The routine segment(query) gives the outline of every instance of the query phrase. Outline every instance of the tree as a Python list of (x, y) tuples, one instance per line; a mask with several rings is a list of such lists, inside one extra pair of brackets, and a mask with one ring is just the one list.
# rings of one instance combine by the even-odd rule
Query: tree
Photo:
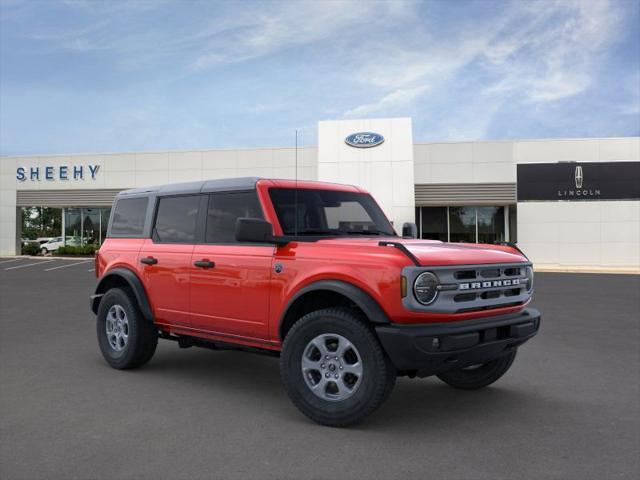
[(53, 237), (62, 235), (62, 209), (50, 207), (24, 207), (22, 210), (22, 234), (23, 238), (34, 239), (41, 237)]

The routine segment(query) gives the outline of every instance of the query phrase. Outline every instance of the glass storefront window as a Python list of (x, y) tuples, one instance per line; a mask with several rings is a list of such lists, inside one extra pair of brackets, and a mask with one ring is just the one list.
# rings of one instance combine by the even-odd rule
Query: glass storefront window
[[(490, 244), (515, 238), (515, 205), (508, 208), (501, 206), (476, 207), (472, 206), (455, 207), (416, 207), (416, 224), (418, 225), (420, 238), (454, 242), (481, 243), (486, 243)], [(510, 228), (505, 228), (508, 221)]]
[(65, 244), (69, 246), (93, 245), (100, 246), (105, 239), (111, 208), (95, 208), (87, 207), (85, 208), (64, 208), (64, 214), (65, 236)]
[(478, 243), (487, 243), (491, 244), (497, 241), (505, 241), (505, 234), (504, 207), (478, 207), (477, 210), (478, 232)]
[(62, 235), (62, 209), (51, 207), (37, 207), (23, 207), (21, 210), (21, 234), (23, 239), (34, 240), (38, 238), (44, 238), (57, 237)]
[(111, 208), (102, 208), (100, 209), (101, 213), (101, 227), (100, 240), (100, 244), (103, 244), (102, 243), (106, 237)]
[(449, 207), (450, 238), (450, 242), (459, 242), (476, 243), (476, 207)]
[(447, 207), (422, 207), (421, 224), (421, 238), (425, 239), (440, 240), (445, 242), (448, 241), (447, 224)]
[(84, 245), (99, 245), (100, 239), (100, 209), (96, 208), (82, 208), (82, 236), (81, 243)]
[(72, 246), (81, 246), (81, 237), (82, 229), (81, 230), (82, 217), (81, 208), (67, 208), (64, 210), (65, 240), (65, 245)]

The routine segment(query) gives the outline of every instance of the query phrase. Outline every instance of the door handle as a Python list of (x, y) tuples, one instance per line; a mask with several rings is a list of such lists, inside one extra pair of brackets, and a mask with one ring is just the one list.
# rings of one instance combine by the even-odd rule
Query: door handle
[(215, 263), (211, 261), (204, 259), (205, 260), (196, 261), (194, 262), (194, 266), (207, 269), (208, 268), (213, 268), (215, 267)]
[(155, 258), (150, 256), (148, 257), (147, 257), (140, 259), (140, 262), (147, 265), (154, 265), (158, 263), (158, 260)]

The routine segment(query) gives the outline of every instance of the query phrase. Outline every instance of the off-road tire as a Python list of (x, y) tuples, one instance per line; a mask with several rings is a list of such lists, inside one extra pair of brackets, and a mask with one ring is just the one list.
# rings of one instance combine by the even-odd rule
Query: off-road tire
[[(356, 424), (375, 411), (387, 398), (395, 385), (396, 371), (369, 325), (349, 308), (328, 308), (309, 313), (296, 322), (288, 333), (284, 341), (280, 362), (281, 376), (286, 390), (294, 405), (306, 416), (319, 424), (336, 427), (344, 427)], [(306, 347), (311, 340), (321, 334), (335, 334), (344, 337), (356, 347), (362, 359), (363, 371), (360, 385), (349, 398), (337, 401), (324, 400), (312, 392), (303, 376), (301, 362)]]
[[(112, 288), (105, 293), (100, 302), (98, 310), (96, 324), (98, 341), (102, 354), (109, 365), (116, 369), (131, 369), (139, 367), (147, 363), (155, 353), (158, 341), (158, 330), (151, 321), (145, 319), (131, 293), (124, 289), (118, 288)], [(124, 309), (128, 322), (128, 340), (126, 345), (121, 351), (117, 351), (110, 345), (106, 331), (106, 318), (110, 308), (115, 305), (119, 305)]]
[(457, 389), (474, 390), (485, 387), (493, 383), (502, 377), (510, 368), (516, 356), (517, 349), (513, 348), (510, 352), (493, 360), (489, 361), (474, 369), (460, 369), (452, 370), (440, 373), (437, 376), (440, 380)]

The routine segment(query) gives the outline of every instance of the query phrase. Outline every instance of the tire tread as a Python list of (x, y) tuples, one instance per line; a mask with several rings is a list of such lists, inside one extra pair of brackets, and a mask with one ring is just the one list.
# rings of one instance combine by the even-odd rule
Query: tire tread
[[(152, 322), (144, 318), (132, 292), (127, 289), (119, 288), (112, 288), (106, 292), (100, 303), (98, 311), (97, 327), (98, 339), (105, 360), (114, 368), (123, 370), (128, 369), (132, 369), (140, 367), (147, 363), (153, 356), (156, 350), (158, 342), (158, 338), (157, 329)], [(134, 322), (136, 331), (135, 338), (130, 338), (130, 343), (127, 347), (134, 349), (125, 353), (123, 357), (119, 358), (115, 358), (109, 355), (108, 346), (104, 345), (101, 331), (104, 327), (104, 322), (102, 318), (110, 306), (110, 301), (111, 297), (120, 297), (118, 301), (125, 304), (127, 310), (127, 314), (131, 314), (130, 322)]]
[(295, 323), (289, 331), (284, 341), (282, 351), (286, 352), (296, 340), (298, 333), (306, 328), (312, 323), (323, 317), (329, 317), (351, 324), (373, 349), (372, 353), (376, 361), (375, 369), (382, 372), (374, 386), (374, 391), (366, 405), (356, 414), (348, 417), (333, 413), (329, 414), (309, 407), (296, 392), (296, 386), (292, 384), (291, 380), (286, 371), (286, 355), (281, 355), (281, 377), (286, 390), (295, 406), (310, 419), (320, 424), (335, 427), (346, 427), (360, 422), (381, 406), (391, 393), (395, 384), (396, 372), (369, 325), (351, 309), (344, 307), (337, 307), (318, 310), (308, 313)]

